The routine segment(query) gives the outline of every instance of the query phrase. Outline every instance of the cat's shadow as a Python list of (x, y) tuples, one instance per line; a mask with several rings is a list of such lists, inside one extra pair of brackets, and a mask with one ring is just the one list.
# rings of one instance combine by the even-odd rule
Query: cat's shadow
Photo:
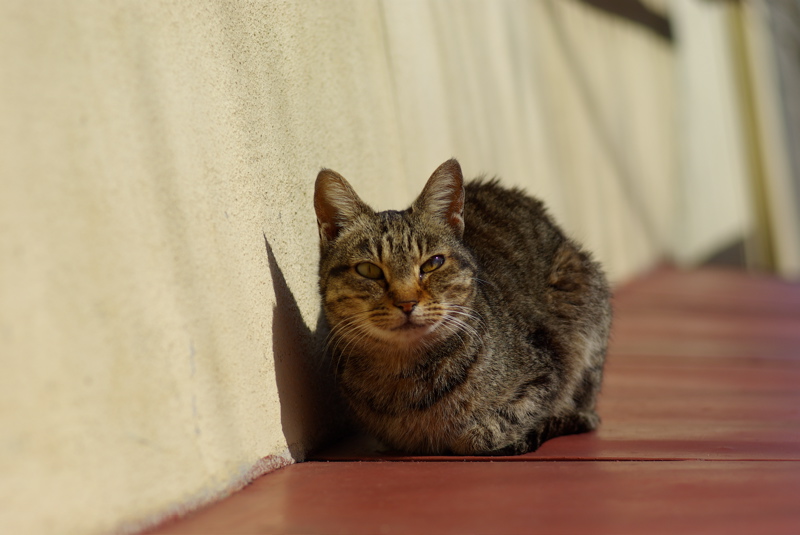
[(267, 238), (264, 233), (266, 254), (275, 296), (272, 324), (272, 344), (275, 372), (275, 379), (279, 396), (282, 428), (291, 455), (297, 461), (302, 461), (311, 450), (316, 449), (347, 432), (349, 427), (342, 402), (336, 391), (331, 366), (324, 358), (324, 343), (327, 332), (326, 326), (321, 310), (313, 332), (306, 324), (300, 312), (297, 302), (288, 285)]

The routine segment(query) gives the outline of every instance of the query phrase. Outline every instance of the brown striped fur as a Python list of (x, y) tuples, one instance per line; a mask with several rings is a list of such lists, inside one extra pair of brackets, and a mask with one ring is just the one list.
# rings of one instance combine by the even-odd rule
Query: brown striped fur
[(407, 210), (375, 212), (362, 201), (343, 177), (325, 168), (318, 174), (314, 199), (321, 239), (320, 288), (324, 311), (331, 330), (328, 347), (343, 394), (365, 428), (392, 448), (415, 454), (516, 454), (534, 450), (544, 441), (555, 436), (593, 430), (600, 420), (595, 412), (611, 318), (608, 286), (600, 266), (553, 222), (541, 202), (517, 190), (504, 189), (495, 181), (473, 181), (464, 187), (459, 162), (449, 159), (434, 172), (417, 200)]

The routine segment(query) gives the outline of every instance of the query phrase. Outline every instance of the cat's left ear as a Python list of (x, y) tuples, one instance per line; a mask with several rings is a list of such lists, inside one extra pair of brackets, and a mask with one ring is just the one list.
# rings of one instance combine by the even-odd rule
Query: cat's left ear
[(464, 196), (463, 177), (460, 165), (456, 159), (450, 159), (439, 166), (430, 177), (422, 192), (412, 206), (412, 210), (421, 210), (437, 217), (453, 228), (458, 237), (463, 236), (464, 226), (463, 212), (464, 208)]

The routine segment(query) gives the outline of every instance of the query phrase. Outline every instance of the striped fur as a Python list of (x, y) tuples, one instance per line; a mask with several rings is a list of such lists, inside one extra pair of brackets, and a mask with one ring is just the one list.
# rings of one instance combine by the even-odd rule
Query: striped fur
[[(459, 163), (452, 159), (436, 169), (418, 198), (408, 210), (375, 212), (362, 202), (344, 178), (329, 169), (321, 171), (316, 182), (315, 203), (321, 238), (320, 289), (330, 334), (327, 348), (346, 399), (365, 428), (392, 448), (414, 454), (516, 454), (534, 450), (544, 441), (555, 436), (592, 430), (600, 421), (595, 411), (611, 319), (608, 287), (601, 267), (551, 220), (541, 202), (515, 190), (504, 189), (495, 181), (473, 181), (464, 187)], [(363, 269), (365, 263), (376, 265), (381, 271)]]

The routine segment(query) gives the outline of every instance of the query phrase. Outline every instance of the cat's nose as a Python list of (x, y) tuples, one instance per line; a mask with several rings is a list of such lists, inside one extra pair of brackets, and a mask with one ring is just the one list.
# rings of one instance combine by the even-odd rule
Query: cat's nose
[(419, 302), (414, 300), (405, 301), (395, 302), (394, 305), (402, 310), (405, 314), (410, 314), (418, 303)]

